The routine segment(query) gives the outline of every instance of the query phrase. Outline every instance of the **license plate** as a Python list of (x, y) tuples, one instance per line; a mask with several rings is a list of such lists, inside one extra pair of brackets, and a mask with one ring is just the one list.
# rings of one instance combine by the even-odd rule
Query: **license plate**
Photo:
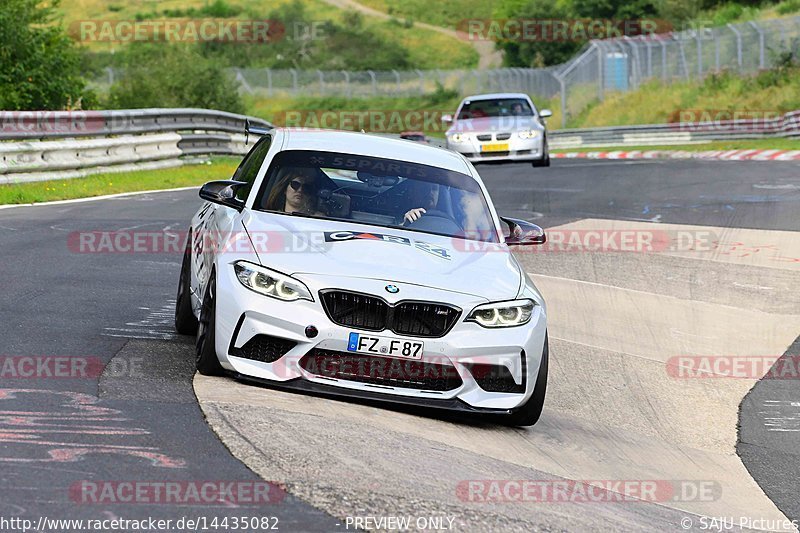
[(422, 357), (424, 346), (423, 342), (403, 340), (387, 337), (377, 336), (352, 332), (349, 336), (348, 346), (347, 350), (353, 352), (392, 357), (411, 359), (421, 359)]
[(481, 146), (481, 152), (492, 152), (509, 151), (509, 143), (491, 143), (489, 144), (485, 144)]

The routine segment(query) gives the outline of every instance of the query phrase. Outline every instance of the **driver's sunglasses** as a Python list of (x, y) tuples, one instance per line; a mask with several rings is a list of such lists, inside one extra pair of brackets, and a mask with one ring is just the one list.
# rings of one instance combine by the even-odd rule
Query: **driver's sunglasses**
[(316, 185), (309, 183), (304, 183), (298, 180), (292, 180), (289, 184), (294, 191), (299, 192), (302, 188), (305, 193), (313, 194), (316, 190)]

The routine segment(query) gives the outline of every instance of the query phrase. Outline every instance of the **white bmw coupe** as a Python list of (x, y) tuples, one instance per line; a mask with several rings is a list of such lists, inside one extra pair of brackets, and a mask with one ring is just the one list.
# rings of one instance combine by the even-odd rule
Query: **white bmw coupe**
[(257, 131), (261, 135), (230, 180), (206, 183), (199, 193), (205, 201), (191, 222), (178, 288), (175, 323), (180, 334), (196, 334), (197, 369), (201, 374), (231, 376), (271, 386), (327, 395), (355, 397), (492, 415), (510, 425), (533, 425), (539, 419), (545, 397), (548, 368), (548, 348), (545, 300), (510, 251), (509, 245), (535, 245), (546, 241), (542, 228), (523, 221), (499, 217), (475, 168), (460, 154), (418, 143), (360, 133), (277, 129)]

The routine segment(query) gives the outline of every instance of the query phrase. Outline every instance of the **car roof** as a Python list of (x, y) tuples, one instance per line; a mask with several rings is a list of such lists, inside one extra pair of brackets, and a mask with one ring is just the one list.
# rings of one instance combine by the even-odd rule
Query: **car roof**
[(333, 130), (322, 130), (287, 128), (277, 128), (276, 131), (285, 133), (282, 150), (314, 150), (368, 156), (418, 163), (454, 171), (471, 176), (472, 172), (463, 157), (449, 150), (420, 143), (414, 143), (397, 138), (372, 134)]
[(516, 98), (529, 99), (528, 95), (523, 93), (489, 93), (487, 94), (479, 94), (466, 97), (461, 101), (473, 100), (496, 99), (503, 99)]

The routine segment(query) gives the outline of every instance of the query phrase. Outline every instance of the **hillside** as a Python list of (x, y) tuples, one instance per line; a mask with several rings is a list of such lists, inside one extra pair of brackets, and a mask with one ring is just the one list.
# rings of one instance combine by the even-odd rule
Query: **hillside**
[[(299, 9), (303, 12), (302, 24), (294, 25), (295, 19), (285, 25), (286, 32), (283, 39), (302, 35), (305, 28), (334, 22), (342, 30), (335, 38), (334, 46), (339, 57), (350, 57), (363, 60), (368, 67), (372, 57), (374, 68), (435, 69), (469, 68), (478, 66), (478, 55), (469, 43), (443, 33), (409, 25), (397, 20), (356, 15), (351, 11), (339, 9), (321, 0), (275, 0), (268, 3), (258, 0), (165, 0), (63, 0), (58, 10), (65, 26), (75, 28), (79, 21), (176, 20), (194, 18), (228, 18), (232, 20), (252, 20), (275, 19), (274, 14), (279, 13), (281, 22)], [(276, 58), (280, 53), (270, 54), (268, 49), (255, 53), (231, 53), (231, 57), (238, 58), (244, 63), (235, 66), (268, 66), (283, 67)], [(89, 50), (97, 52), (116, 51), (126, 45), (121, 43), (89, 42), (84, 44)], [(299, 68), (344, 69), (332, 59), (330, 65), (323, 63), (329, 58), (321, 53), (318, 64), (298, 65)], [(380, 59), (381, 53), (391, 58), (393, 53), (401, 55), (403, 64), (392, 66), (393, 61)], [(329, 43), (320, 42), (318, 47), (324, 52)], [(258, 59), (256, 64), (249, 63), (254, 57)], [(233, 46), (244, 48), (248, 45), (237, 44)], [(365, 55), (365, 46), (370, 52)]]

